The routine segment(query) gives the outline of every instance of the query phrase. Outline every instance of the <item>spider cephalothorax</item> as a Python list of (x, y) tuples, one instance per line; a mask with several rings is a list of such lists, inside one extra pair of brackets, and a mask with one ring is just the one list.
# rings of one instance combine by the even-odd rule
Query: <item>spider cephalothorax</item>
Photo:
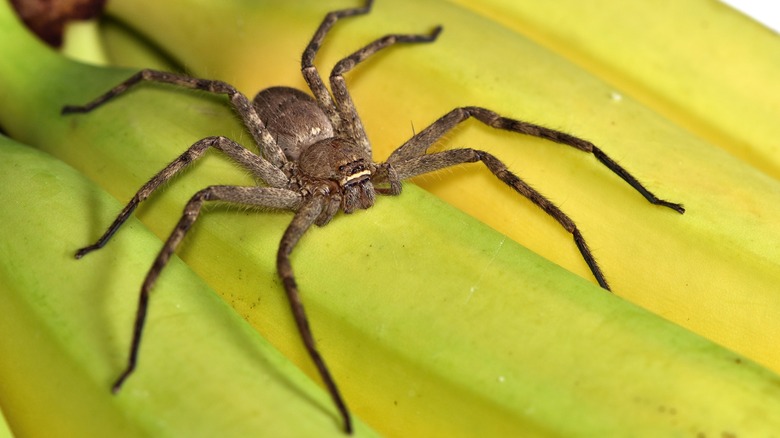
[(306, 148), (301, 152), (298, 162), (298, 169), (304, 181), (310, 181), (314, 184), (325, 184), (332, 185), (341, 198), (341, 209), (346, 213), (350, 213), (357, 209), (366, 209), (374, 205), (375, 197), (375, 192), (371, 178), (376, 168), (369, 155), (361, 148), (348, 139), (335, 137), (328, 139), (322, 140)]
[(63, 113), (88, 112), (142, 81), (159, 82), (226, 95), (256, 144), (259, 155), (225, 137), (209, 137), (195, 143), (184, 153), (159, 172), (140, 189), (96, 243), (76, 251), (76, 258), (103, 247), (139, 204), (163, 184), (211, 148), (218, 149), (265, 184), (251, 187), (210, 186), (196, 193), (186, 205), (181, 219), (165, 243), (142, 285), (127, 367), (113, 385), (116, 392), (135, 368), (147, 309), (149, 293), (161, 271), (200, 213), (204, 202), (217, 201), (290, 210), (295, 213), (281, 240), (277, 254), (277, 267), (303, 341), (342, 416), (346, 432), (353, 430), (349, 412), (335, 382), (317, 348), (306, 317), (289, 257), (300, 238), (313, 224), (325, 226), (340, 210), (348, 213), (371, 207), (377, 194), (396, 195), (401, 193), (401, 180), (459, 164), (480, 162), (501, 181), (537, 205), (571, 234), (577, 247), (600, 285), (609, 289), (605, 278), (574, 221), (545, 197), (513, 173), (496, 157), (485, 151), (464, 148), (428, 153), (429, 147), (460, 123), (471, 117), (492, 128), (543, 138), (593, 154), (596, 159), (634, 188), (651, 203), (684, 212), (682, 205), (658, 199), (628, 172), (592, 143), (559, 131), (504, 117), (486, 108), (466, 106), (451, 110), (396, 149), (384, 163), (373, 162), (370, 144), (346, 86), (343, 75), (376, 52), (397, 43), (423, 43), (435, 41), (442, 29), (438, 26), (428, 35), (388, 35), (374, 41), (338, 62), (330, 74), (330, 90), (326, 87), (312, 61), (330, 28), (341, 18), (368, 13), (373, 3), (369, 0), (364, 7), (331, 12), (325, 18), (304, 51), (301, 66), (302, 73), (314, 97), (292, 87), (274, 87), (263, 90), (251, 101), (232, 86), (221, 81), (200, 79), (178, 74), (144, 69), (85, 106), (64, 106)]

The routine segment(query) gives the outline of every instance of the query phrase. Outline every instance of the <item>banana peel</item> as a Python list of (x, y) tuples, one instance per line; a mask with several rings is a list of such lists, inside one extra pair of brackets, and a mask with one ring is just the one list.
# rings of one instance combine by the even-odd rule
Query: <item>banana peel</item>
[[(342, 56), (382, 34), (394, 32), (426, 32), (439, 23), (446, 29), (435, 44), (390, 49), (349, 73), (348, 81), (378, 159), (450, 109), (461, 105), (482, 105), (512, 117), (560, 129), (594, 141), (661, 196), (686, 205), (688, 211), (683, 217), (649, 204), (592, 158), (563, 146), (491, 130), (470, 122), (447, 137), (446, 145), (484, 148), (507, 162), (512, 169), (563, 208), (580, 225), (616, 294), (780, 372), (780, 351), (775, 347), (780, 335), (780, 300), (778, 296), (780, 248), (778, 181), (725, 149), (691, 133), (693, 127), (643, 104), (632, 89), (608, 83), (531, 41), (515, 27), (503, 27), (456, 4), (379, 1), (370, 15), (340, 22), (326, 43), (318, 63), (324, 73)], [(227, 2), (190, 8), (188, 3), (168, 3), (168, 8), (136, 7), (138, 2), (112, 1), (109, 11), (153, 40), (199, 76), (225, 79), (249, 94), (270, 84), (304, 87), (296, 60), (324, 13), (345, 6), (336, 2), (302, 2), (293, 4)], [(418, 178), (415, 183), (546, 258), (588, 279), (592, 276), (560, 226), (476, 165)], [(733, 102), (748, 129), (771, 133), (771, 101), (744, 111), (763, 94), (774, 96), (757, 85), (752, 93), (740, 92), (743, 76), (724, 72), (723, 86), (707, 85), (708, 101)], [(720, 40), (756, 37), (756, 29), (747, 21), (725, 17), (706, 0), (678, 8), (682, 17), (724, 23)], [(672, 63), (710, 57), (706, 42), (697, 36), (681, 47), (676, 33), (657, 33), (644, 52), (666, 53), (669, 46), (678, 45)], [(754, 56), (742, 62), (760, 71), (776, 71), (777, 41), (762, 38)], [(636, 15), (659, 27), (669, 16), (647, 10)], [(600, 7), (578, 12), (577, 21), (599, 20)], [(750, 144), (774, 145), (765, 136), (745, 139)], [(174, 14), (182, 20), (180, 26), (166, 29), (165, 22)], [(692, 88), (699, 82), (700, 72), (682, 86)], [(615, 35), (613, 45), (630, 40), (627, 35)], [(725, 138), (745, 137), (744, 131), (731, 131)], [(759, 75), (760, 84), (778, 74)], [(630, 34), (638, 26), (617, 28)], [(200, 26), (208, 17), (212, 26)]]
[[(304, 291), (315, 332), (353, 409), (384, 432), (407, 435), (497, 433), (595, 435), (637, 430), (650, 436), (669, 433), (669, 426), (715, 434), (755, 426), (745, 434), (774, 430), (775, 377), (735, 355), (610, 296), (445, 207), (409, 186), (401, 198), (385, 198), (372, 212), (343, 218), (305, 238), (293, 261)], [(101, 180), (118, 199), (128, 199), (140, 184), (188, 145), (212, 130), (241, 139), (241, 129), (218, 100), (153, 86), (123, 97), (123, 105), (112, 104), (86, 117), (65, 120), (55, 117), (61, 104), (85, 101), (125, 77), (127, 72), (78, 66), (36, 53), (39, 71), (57, 71), (62, 81), (55, 84), (38, 81), (22, 62), (20, 74), (2, 72), (4, 84), (26, 82), (17, 112), (1, 110), (0, 121), (10, 133), (73, 162), (94, 179)], [(294, 332), (289, 316), (268, 322), (287, 313), (282, 297), (261, 291), (280, 290), (273, 272), (273, 251), (289, 216), (214, 210), (199, 225), (181, 255), (207, 281), (220, 284), (220, 293), (267, 336), (279, 343)], [(162, 236), (169, 232), (189, 194), (211, 182), (249, 183), (216, 156), (207, 158), (138, 213), (140, 218)], [(290, 346), (281, 349), (311, 371), (302, 349)], [(712, 394), (725, 394), (723, 406), (712, 406)], [(691, 416), (680, 422), (680, 406), (692, 407)], [(561, 147), (552, 145), (549, 155), (560, 155)], [(47, 132), (36, 132), (36, 124), (46, 123)]]

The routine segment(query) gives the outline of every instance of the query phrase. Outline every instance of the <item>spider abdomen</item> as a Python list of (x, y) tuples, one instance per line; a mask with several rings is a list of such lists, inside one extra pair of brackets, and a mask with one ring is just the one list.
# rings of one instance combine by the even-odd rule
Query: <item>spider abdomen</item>
[(261, 91), (254, 97), (254, 106), (260, 118), (264, 123), (266, 128), (290, 161), (297, 161), (302, 151), (316, 142), (333, 137), (334, 131), (329, 118), (310, 95), (302, 91), (291, 87), (278, 86), (268, 88)]

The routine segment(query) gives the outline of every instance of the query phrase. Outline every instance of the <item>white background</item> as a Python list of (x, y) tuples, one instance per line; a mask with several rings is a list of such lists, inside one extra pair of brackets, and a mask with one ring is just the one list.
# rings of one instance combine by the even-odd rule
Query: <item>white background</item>
[(780, 2), (773, 0), (721, 0), (725, 3), (741, 11), (745, 14), (764, 24), (766, 26), (773, 29), (777, 32), (780, 32)]

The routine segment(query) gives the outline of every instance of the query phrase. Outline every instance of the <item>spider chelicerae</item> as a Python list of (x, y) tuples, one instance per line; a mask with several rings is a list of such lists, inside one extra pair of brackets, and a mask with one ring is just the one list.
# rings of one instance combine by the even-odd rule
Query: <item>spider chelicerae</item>
[(300, 90), (288, 87), (271, 87), (259, 92), (252, 101), (225, 82), (195, 78), (179, 74), (152, 70), (142, 70), (85, 106), (64, 106), (63, 114), (89, 112), (142, 81), (160, 82), (227, 96), (259, 149), (259, 155), (223, 136), (209, 137), (197, 142), (147, 182), (135, 195), (96, 243), (78, 250), (76, 258), (103, 247), (139, 204), (162, 185), (211, 148), (218, 149), (266, 185), (262, 186), (210, 186), (197, 192), (187, 203), (182, 216), (152, 265), (142, 285), (128, 361), (125, 369), (113, 384), (113, 391), (117, 392), (136, 367), (150, 291), (163, 268), (199, 215), (205, 202), (213, 201), (290, 210), (295, 213), (281, 240), (277, 255), (277, 266), (304, 344), (341, 415), (346, 432), (353, 431), (350, 413), (314, 341), (300, 296), (289, 257), (300, 238), (313, 224), (324, 226), (340, 211), (347, 213), (370, 208), (375, 202), (376, 194), (397, 195), (401, 193), (401, 180), (464, 163), (482, 162), (497, 178), (534, 203), (571, 233), (578, 249), (601, 287), (609, 290), (608, 284), (574, 221), (541, 194), (511, 172), (499, 159), (485, 151), (463, 148), (427, 153), (428, 148), (462, 121), (473, 118), (490, 127), (551, 140), (593, 154), (601, 163), (628, 183), (650, 202), (684, 213), (683, 205), (658, 199), (627, 171), (589, 141), (555, 130), (504, 117), (486, 108), (469, 106), (453, 109), (401, 145), (382, 163), (374, 163), (370, 144), (345, 83), (344, 74), (378, 51), (398, 43), (426, 43), (435, 41), (443, 28), (437, 27), (429, 34), (392, 34), (378, 39), (339, 61), (331, 71), (329, 92), (313, 63), (318, 50), (331, 27), (342, 18), (369, 13), (373, 0), (368, 0), (363, 7), (346, 9), (328, 13), (305, 49), (302, 58), (302, 74), (314, 97)]

